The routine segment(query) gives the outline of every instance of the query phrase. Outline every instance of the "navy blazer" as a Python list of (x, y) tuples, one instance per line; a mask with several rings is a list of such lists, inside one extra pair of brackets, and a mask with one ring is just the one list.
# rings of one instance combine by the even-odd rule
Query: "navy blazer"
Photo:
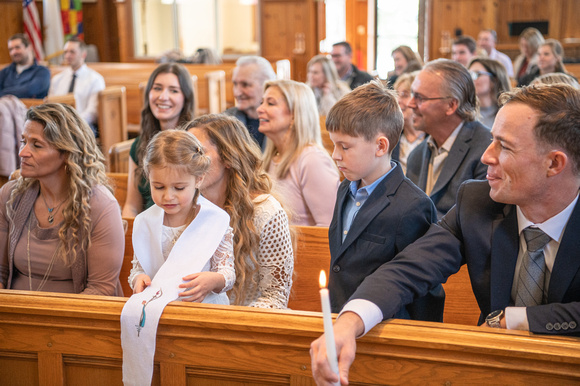
[[(464, 181), (471, 179), (485, 179), (487, 167), (479, 160), (491, 142), (491, 133), (489, 129), (478, 121), (464, 123), (455, 140), (446, 159), (439, 177), (434, 186), (430, 196), (438, 211), (438, 217), (441, 218), (454, 205), (459, 187)], [(407, 177), (424, 191), (426, 190), (429, 162), (431, 157), (431, 153), (426, 139), (412, 151), (407, 160)]]
[[(426, 232), (429, 227), (436, 219), (436, 210), (430, 199), (404, 176), (401, 166), (397, 164), (390, 174), (379, 183), (357, 214), (343, 243), (342, 240), (343, 226), (342, 221), (344, 204), (348, 198), (350, 181), (344, 179), (339, 188), (333, 218), (329, 228), (329, 240), (331, 256), (331, 267), (329, 275), (329, 287), (332, 311), (338, 313), (364, 279), (384, 263), (390, 260), (399, 252)], [(444, 293), (439, 285), (431, 295), (398, 314), (398, 318), (410, 318), (423, 320), (442, 321)]]
[[(463, 263), (467, 264), (473, 291), (481, 311), (480, 324), (491, 311), (511, 306), (511, 292), (519, 247), (516, 206), (496, 203), (489, 196), (490, 187), (487, 181), (469, 181), (461, 186), (455, 207), (437, 224), (433, 224), (425, 235), (407, 248), (389, 263), (385, 264), (363, 282), (353, 297), (367, 299), (381, 307), (385, 319), (395, 314), (401, 306), (426, 293), (429, 288), (435, 284), (445, 282), (449, 276), (457, 272)], [(580, 335), (580, 237), (580, 203), (578, 203), (569, 219), (559, 247), (551, 275), (548, 292), (548, 304), (526, 308), (530, 329), (533, 333)]]

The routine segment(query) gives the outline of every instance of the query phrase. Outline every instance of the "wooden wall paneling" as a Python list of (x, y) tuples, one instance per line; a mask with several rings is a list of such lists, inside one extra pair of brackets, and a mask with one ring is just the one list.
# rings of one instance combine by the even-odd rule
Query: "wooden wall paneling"
[(475, 40), (480, 30), (484, 28), (491, 28), (495, 27), (495, 23), (497, 10), (497, 2), (492, 0), (435, 0), (431, 2), (431, 19), (428, 24), (430, 32), (429, 59), (443, 58), (451, 58), (450, 46), (455, 37), (456, 30), (461, 29), (463, 35), (471, 35)]
[[(11, 60), (7, 48), (7, 40), (12, 35), (19, 32), (23, 32), (22, 1), (14, 1), (0, 0), (0, 14), (2, 18), (2, 22), (0, 24), (0, 63), (9, 63)], [(42, 12), (42, 2), (36, 2), (40, 15)]]
[(580, 39), (580, 24), (578, 21), (578, 15), (580, 15), (580, 1), (574, 0), (561, 0), (562, 4), (561, 11), (560, 28), (560, 32), (559, 34), (560, 38), (564, 43), (570, 40), (578, 42)]
[(309, 60), (319, 52), (317, 30), (317, 9), (315, 0), (262, 0), (260, 8), (260, 37), (261, 55), (273, 62), (282, 59), (287, 59), (291, 60), (292, 79), (299, 81), (306, 81), (306, 67)]
[(368, 31), (367, 27), (368, 11), (368, 0), (346, 0), (346, 40), (351, 44), (353, 52), (353, 62), (360, 70), (367, 70), (367, 47)]
[(117, 11), (112, 1), (98, 0), (95, 2), (84, 2), (82, 6), (83, 8), (83, 15), (85, 38), (86, 44), (95, 44), (98, 49), (100, 61), (109, 62), (114, 62), (119, 61), (119, 44), (117, 22)]
[(132, 5), (132, 0), (118, 0), (114, 3), (116, 8), (118, 31), (118, 39), (119, 61), (122, 62), (128, 62), (134, 59), (134, 49), (133, 28)]

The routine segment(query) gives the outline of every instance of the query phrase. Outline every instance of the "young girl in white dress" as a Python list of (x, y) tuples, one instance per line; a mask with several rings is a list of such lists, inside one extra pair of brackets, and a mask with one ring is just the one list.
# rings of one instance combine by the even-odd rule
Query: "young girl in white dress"
[[(148, 146), (143, 164), (145, 172), (150, 182), (152, 197), (155, 205), (136, 217), (133, 230), (133, 242), (135, 253), (129, 282), (135, 293), (140, 293), (151, 284), (151, 280), (173, 251), (177, 254), (185, 253), (192, 262), (207, 257), (197, 256), (196, 245), (187, 241), (193, 241), (195, 234), (188, 231), (192, 224), (205, 220), (199, 219), (200, 210), (206, 209), (226, 215), (223, 211), (199, 195), (199, 188), (209, 168), (210, 158), (204, 154), (202, 146), (194, 136), (182, 130), (166, 130), (155, 136)], [(226, 226), (220, 237), (221, 241), (199, 272), (192, 274), (190, 270), (183, 273), (184, 282), (179, 284), (181, 291), (178, 296), (184, 301), (224, 304), (229, 304), (226, 291), (232, 288), (235, 278), (232, 227)], [(198, 228), (203, 232), (208, 232), (213, 216), (207, 218), (210, 223)], [(177, 250), (179, 244), (182, 248)]]

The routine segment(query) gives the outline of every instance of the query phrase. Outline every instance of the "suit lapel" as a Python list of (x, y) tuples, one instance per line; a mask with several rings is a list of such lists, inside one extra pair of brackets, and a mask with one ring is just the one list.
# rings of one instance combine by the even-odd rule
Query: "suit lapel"
[(390, 204), (390, 198), (396, 191), (404, 179), (401, 167), (397, 163), (397, 167), (385, 178), (379, 184), (371, 194), (354, 219), (347, 236), (338, 251), (337, 260), (347, 249), (367, 228), (370, 223)]
[(510, 304), (511, 292), (519, 248), (519, 239), (517, 221), (516, 207), (511, 205), (505, 205), (504, 212), (505, 217), (494, 221), (492, 233), (491, 257), (490, 286), (490, 302), (491, 310), (502, 309)]
[(557, 303), (562, 301), (567, 290), (580, 269), (580, 239), (576, 233), (580, 227), (580, 201), (576, 205), (566, 226), (555, 260), (550, 279), (548, 294), (548, 303)]
[(346, 182), (342, 182), (337, 193), (337, 201), (335, 206), (334, 221), (331, 222), (329, 229), (329, 242), (331, 257), (337, 258), (342, 242), (342, 232), (343, 228), (342, 219), (342, 212), (344, 208), (345, 201), (348, 197), (350, 184), (347, 179)]
[(435, 184), (431, 193), (431, 196), (436, 195), (440, 190), (444, 188), (455, 175), (457, 170), (470, 149), (469, 143), (473, 134), (473, 130), (470, 123), (466, 122), (460, 130), (449, 152), (449, 154), (444, 164), (438, 179)]

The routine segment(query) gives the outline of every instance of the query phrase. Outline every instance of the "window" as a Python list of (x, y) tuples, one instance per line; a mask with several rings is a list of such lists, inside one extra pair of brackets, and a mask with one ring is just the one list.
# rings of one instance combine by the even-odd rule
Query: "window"
[(391, 54), (392, 50), (401, 45), (407, 45), (416, 52), (418, 51), (418, 38), (419, 24), (418, 20), (419, 10), (419, 0), (408, 1), (394, 0), (377, 0), (377, 18), (376, 59), (376, 68), (380, 78), (386, 79), (388, 72), (394, 70), (394, 64)]
[(157, 57), (170, 50), (179, 50), (186, 56), (192, 56), (198, 48), (212, 48), (220, 54), (257, 54), (259, 45), (257, 39), (256, 23), (257, 13), (257, 1), (253, 0), (133, 0), (135, 57)]

